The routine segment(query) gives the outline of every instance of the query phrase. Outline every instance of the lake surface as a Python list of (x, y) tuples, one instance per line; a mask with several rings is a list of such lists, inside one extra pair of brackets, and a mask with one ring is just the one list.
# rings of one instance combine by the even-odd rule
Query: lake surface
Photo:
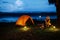
[[(10, 17), (4, 17), (0, 18), (0, 22), (16, 22), (17, 21), (19, 17), (14, 17), (8, 16)], [(44, 21), (46, 17), (47, 16), (31, 16), (32, 19), (41, 20), (43, 20)], [(57, 19), (57, 16), (50, 16), (51, 19)]]

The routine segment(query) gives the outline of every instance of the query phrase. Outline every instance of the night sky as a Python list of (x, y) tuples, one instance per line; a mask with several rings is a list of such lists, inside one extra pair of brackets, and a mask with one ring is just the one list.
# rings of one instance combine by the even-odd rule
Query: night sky
[[(15, 13), (20, 13), (21, 14), (21, 12), (24, 12), (25, 13), (25, 12), (27, 13), (30, 14), (30, 12), (37, 12), (38, 14), (41, 12), (41, 13), (43, 12), (44, 13), (46, 12), (46, 13), (51, 13), (51, 15), (52, 15), (52, 13), (55, 13), (56, 14), (56, 8), (54, 4), (49, 4), (48, 0), (0, 0), (0, 12), (3, 12), (2, 14), (4, 13), (5, 14), (4, 16), (2, 15), (2, 17), (0, 17), (0, 22), (16, 22), (18, 20), (19, 17), (16, 16), (14, 16)], [(31, 16), (33, 19), (41, 20), (41, 19), (44, 20), (46, 16), (43, 16), (41, 18), (39, 18), (40, 15), (39, 15), (38, 16), (36, 15), (36, 16)], [(51, 17), (51, 19), (56, 19), (57, 18), (56, 15), (55, 16), (50, 16)], [(5, 14), (5, 12), (8, 13), (8, 15)], [(12, 14), (12, 16), (9, 15), (9, 13)], [(12, 13), (10, 13), (11, 11)], [(34, 13), (31, 13), (34, 14)], [(16, 14), (19, 15), (19, 14)], [(9, 12), (9, 13), (8, 12)], [(39, 12), (39, 13), (38, 13)], [(8, 15), (9, 15), (9, 16)]]
[(49, 4), (48, 0), (0, 0), (0, 12), (37, 12), (35, 11), (42, 12), (56, 12), (56, 8), (54, 4), (49, 5)]

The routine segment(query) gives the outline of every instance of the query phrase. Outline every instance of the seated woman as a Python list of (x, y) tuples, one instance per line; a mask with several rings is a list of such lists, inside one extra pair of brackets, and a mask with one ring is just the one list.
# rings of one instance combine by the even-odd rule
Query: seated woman
[(50, 17), (48, 15), (45, 20), (45, 26), (48, 27), (51, 25), (50, 21)]

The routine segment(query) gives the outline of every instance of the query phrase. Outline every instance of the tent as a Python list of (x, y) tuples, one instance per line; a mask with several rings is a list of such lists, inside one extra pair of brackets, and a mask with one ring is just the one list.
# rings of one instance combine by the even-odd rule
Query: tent
[(16, 22), (16, 25), (21, 25), (22, 26), (34, 24), (33, 19), (28, 15), (22, 15), (21, 18), (20, 16)]

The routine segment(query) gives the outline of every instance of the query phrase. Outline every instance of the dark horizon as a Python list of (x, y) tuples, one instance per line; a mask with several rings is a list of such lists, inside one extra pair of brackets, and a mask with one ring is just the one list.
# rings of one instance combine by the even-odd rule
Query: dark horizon
[(10, 13), (4, 12), (0, 12), (0, 15), (1, 17), (8, 16), (6, 17), (10, 16), (14, 16), (12, 17), (17, 16), (25, 15), (36, 16), (40, 16), (38, 15), (44, 16), (48, 16), (46, 15), (51, 16), (56, 16), (56, 12), (30, 12), (24, 13), (26, 12), (20, 13)]

